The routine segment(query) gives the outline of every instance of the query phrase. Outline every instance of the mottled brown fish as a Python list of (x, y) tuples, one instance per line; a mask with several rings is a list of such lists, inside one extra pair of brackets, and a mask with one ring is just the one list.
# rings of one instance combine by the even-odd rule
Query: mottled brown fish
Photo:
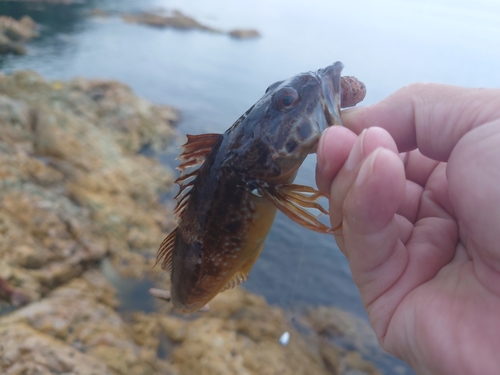
[(178, 227), (169, 234), (160, 246), (157, 257), (163, 269), (171, 272), (172, 287), (170, 293), (154, 289), (151, 294), (164, 298), (171, 298), (174, 308), (183, 312), (199, 311), (221, 291), (231, 288), (247, 279), (250, 271), (260, 254), (278, 209), (304, 227), (323, 233), (331, 233), (331, 228), (326, 226), (307, 210), (311, 208), (327, 213), (317, 201), (323, 194), (310, 187), (292, 184), (298, 169), (308, 154), (314, 153), (323, 130), (332, 125), (341, 125), (340, 108), (355, 105), (365, 97), (365, 86), (353, 77), (341, 77), (342, 63), (337, 62), (319, 71), (300, 74), (284, 81), (276, 82), (267, 89), (263, 97), (246, 112), (223, 134), (187, 135), (188, 139), (179, 158), (181, 175), (176, 181), (181, 188), (176, 198), (178, 203), (175, 211), (179, 219)]

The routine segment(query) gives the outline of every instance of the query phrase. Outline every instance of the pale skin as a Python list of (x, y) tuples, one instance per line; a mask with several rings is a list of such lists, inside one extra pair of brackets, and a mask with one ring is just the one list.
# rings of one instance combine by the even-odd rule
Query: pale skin
[(318, 146), (317, 181), (319, 189), (330, 195), (330, 216), (332, 228), (342, 225), (335, 236), (338, 245), (349, 261), (353, 277), (359, 289), (371, 322), (380, 343), (385, 350), (403, 359), (420, 374), (500, 374), (500, 89), (473, 89), (433, 84), (413, 84), (402, 89), (375, 105), (344, 111), (342, 116), (344, 127), (330, 127), (323, 135)]

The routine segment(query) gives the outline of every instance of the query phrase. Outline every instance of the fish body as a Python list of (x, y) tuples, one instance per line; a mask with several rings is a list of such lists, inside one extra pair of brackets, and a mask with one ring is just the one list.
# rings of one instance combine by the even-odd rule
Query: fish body
[[(293, 184), (298, 169), (308, 154), (315, 152), (322, 131), (332, 125), (341, 125), (340, 112), (342, 98), (341, 77), (342, 64), (338, 62), (316, 72), (302, 73), (284, 81), (277, 82), (269, 87), (264, 95), (223, 134), (210, 134), (190, 136), (179, 159), (181, 175), (177, 181), (180, 186), (176, 211), (179, 217), (178, 227), (164, 240), (158, 252), (157, 262), (161, 262), (162, 268), (171, 271), (171, 298), (174, 308), (183, 312), (197, 311), (223, 290), (231, 288), (247, 279), (251, 269), (261, 252), (273, 222), (277, 209), (307, 228), (325, 233), (332, 231), (305, 209), (314, 208), (327, 213), (316, 201), (323, 195), (312, 188)], [(191, 170), (199, 165), (197, 170)]]

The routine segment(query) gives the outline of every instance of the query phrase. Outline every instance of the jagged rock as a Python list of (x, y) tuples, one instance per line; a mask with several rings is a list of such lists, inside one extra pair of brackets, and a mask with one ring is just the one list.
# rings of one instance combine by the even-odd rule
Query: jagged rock
[[(42, 300), (31, 304), (0, 319), (0, 358), (7, 357), (9, 362), (22, 354), (5, 352), (6, 355), (2, 356), (2, 344), (6, 343), (1, 335), (6, 334), (12, 348), (18, 347), (21, 352), (29, 349), (29, 356), (25, 356), (30, 366), (39, 366), (39, 357), (48, 356), (49, 360), (44, 364), (48, 370), (81, 374), (87, 374), (87, 368), (93, 368), (95, 374), (109, 374), (120, 375), (131, 374), (144, 375), (161, 373), (166, 374), (175, 374), (174, 367), (156, 357), (156, 352), (152, 353), (144, 343), (136, 343), (130, 327), (114, 309), (117, 305), (116, 292), (98, 271), (92, 270), (85, 273), (82, 278), (74, 279), (68, 284), (55, 290)], [(24, 332), (28, 332), (35, 342), (26, 344), (19, 340), (26, 339)], [(86, 360), (87, 365), (77, 371), (74, 364)], [(77, 358), (72, 362), (67, 363), (70, 356)], [(0, 369), (2, 369), (2, 363), (0, 359)]]
[(33, 329), (24, 323), (16, 323), (14, 324), (0, 324), (0, 372), (6, 375), (29, 374), (35, 374), (44, 375), (68, 373), (78, 375), (114, 375), (107, 368), (105, 364), (54, 338)]
[(116, 82), (75, 80), (67, 82), (47, 82), (34, 72), (19, 72), (12, 75), (0, 75), (0, 277), (17, 290), (32, 299), (37, 299), (59, 285), (81, 274), (86, 268), (109, 254), (120, 259), (131, 259), (134, 252), (150, 254), (135, 265), (136, 274), (149, 270), (151, 261), (170, 224), (170, 215), (158, 200), (158, 194), (172, 187), (173, 176), (155, 160), (136, 154), (146, 144), (157, 150), (169, 142), (174, 133), (172, 126), (176, 113), (171, 108), (155, 106), (133, 95), (129, 88)]

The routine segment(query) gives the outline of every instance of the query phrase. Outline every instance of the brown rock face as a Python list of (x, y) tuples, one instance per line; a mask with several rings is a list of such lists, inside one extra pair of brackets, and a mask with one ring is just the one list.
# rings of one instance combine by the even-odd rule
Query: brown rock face
[[(134, 96), (126, 86), (113, 82), (73, 80), (67, 83), (45, 81), (35, 73), (23, 72), (8, 76), (0, 76), (0, 277), (17, 292), (23, 293), (31, 299), (37, 299), (55, 287), (79, 275), (89, 266), (107, 254), (133, 257), (133, 253), (154, 254), (168, 224), (168, 212), (158, 203), (158, 193), (172, 187), (172, 175), (156, 161), (136, 154), (145, 144), (157, 149), (168, 142), (174, 133), (171, 125), (176, 116), (174, 110), (154, 106)], [(149, 262), (143, 256), (141, 263)]]

